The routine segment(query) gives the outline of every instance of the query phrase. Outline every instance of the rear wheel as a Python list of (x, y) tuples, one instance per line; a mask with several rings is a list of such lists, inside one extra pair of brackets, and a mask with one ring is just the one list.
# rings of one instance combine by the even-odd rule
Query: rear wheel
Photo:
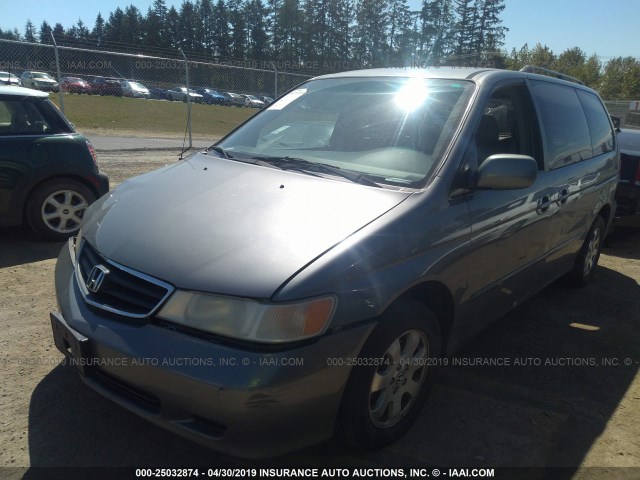
[(577, 286), (585, 286), (591, 279), (595, 272), (603, 244), (606, 227), (605, 221), (601, 216), (597, 216), (592, 225), (581, 249), (578, 255), (573, 269), (569, 275), (569, 280), (572, 285)]
[(348, 443), (358, 448), (373, 449), (388, 445), (404, 434), (413, 423), (426, 399), (431, 381), (430, 359), (439, 356), (441, 339), (439, 325), (434, 314), (418, 301), (405, 301), (392, 306), (381, 316), (379, 324), (373, 332), (360, 353), (358, 365), (354, 367), (344, 395), (339, 421), (339, 425)]
[(97, 199), (91, 190), (79, 182), (69, 179), (55, 179), (41, 185), (32, 193), (27, 203), (26, 212), (28, 223), (35, 233), (49, 240), (56, 241), (62, 241), (78, 232), (86, 208)]

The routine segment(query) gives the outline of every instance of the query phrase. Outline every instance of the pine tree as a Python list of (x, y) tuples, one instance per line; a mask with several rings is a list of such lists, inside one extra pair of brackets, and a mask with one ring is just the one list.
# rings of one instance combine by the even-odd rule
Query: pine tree
[(164, 0), (155, 0), (152, 6), (150, 6), (145, 17), (143, 22), (144, 38), (144, 43), (149, 46), (161, 48), (167, 48), (171, 46), (169, 37), (166, 26), (167, 8)]
[(278, 10), (277, 15), (276, 28), (274, 34), (273, 41), (274, 58), (281, 60), (288, 60), (296, 63), (302, 60), (303, 56), (303, 33), (302, 26), (304, 22), (304, 13), (300, 7), (298, 0), (283, 0)]
[(328, 63), (323, 64), (323, 68), (335, 69), (336, 68), (348, 68), (352, 43), (352, 24), (350, 19), (354, 17), (354, 5), (352, 0), (329, 0), (328, 16), (329, 18), (329, 30), (327, 42), (327, 50), (324, 57), (329, 59)]
[(181, 46), (180, 35), (180, 16), (177, 10), (172, 6), (167, 12), (165, 24), (167, 39), (166, 37), (166, 41), (170, 47), (175, 48)]
[(245, 57), (247, 39), (246, 32), (246, 23), (244, 9), (241, 0), (230, 0), (227, 5), (229, 14), (230, 36), (230, 52), (232, 57), (239, 59), (244, 59)]
[(51, 35), (52, 33), (52, 29), (50, 25), (46, 21), (43, 21), (40, 27), (39, 36), (40, 43), (45, 44), (52, 44), (53, 42)]
[(330, 28), (328, 15), (329, 3), (323, 0), (306, 0), (303, 6), (305, 21), (303, 28), (303, 55), (306, 60), (314, 60), (321, 59), (325, 56), (328, 49), (328, 33)]
[(413, 23), (414, 18), (410, 10), (406, 0), (390, 0), (389, 17), (389, 57), (388, 64), (391, 66), (406, 66), (413, 50)]
[(477, 52), (482, 52), (483, 57), (488, 60), (503, 57), (500, 51), (504, 43), (505, 33), (508, 29), (501, 24), (500, 13), (505, 9), (504, 0), (481, 0), (477, 2), (478, 22), (478, 28), (476, 35), (474, 50)]
[(91, 33), (91, 39), (95, 46), (102, 46), (104, 42), (105, 38), (105, 22), (100, 12), (97, 15), (95, 22), (94, 27)]
[(213, 49), (213, 53), (218, 57), (226, 58), (230, 56), (230, 44), (228, 20), (228, 12), (224, 0), (218, 0), (214, 8), (212, 25)]
[(0, 29), (0, 39), (16, 40), (20, 40), (20, 35), (19, 33), (16, 28), (14, 31), (8, 30), (4, 30)]
[(78, 39), (82, 40), (83, 41), (88, 41), (90, 37), (90, 33), (89, 31), (82, 20), (78, 19), (76, 26), (77, 27), (77, 31)]
[(249, 0), (246, 4), (244, 8), (247, 26), (247, 53), (248, 57), (257, 60), (263, 60), (268, 58), (269, 40), (267, 30), (267, 10), (261, 0)]
[(28, 19), (25, 26), (24, 40), (27, 42), (32, 43), (36, 43), (36, 39), (35, 35), (36, 31), (34, 26), (30, 19)]
[(121, 35), (119, 41), (130, 44), (138, 44), (142, 43), (143, 34), (142, 25), (142, 16), (138, 8), (133, 5), (129, 5), (125, 10), (123, 19)]
[(197, 5), (198, 21), (196, 28), (196, 38), (202, 43), (204, 51), (208, 52), (212, 52), (214, 47), (213, 28), (213, 6), (211, 0), (200, 0)]
[(387, 62), (388, 44), (388, 34), (387, 29), (389, 13), (389, 5), (388, 0), (363, 0), (357, 5), (356, 12), (356, 24), (354, 34), (354, 52), (357, 59), (362, 61), (363, 65), (368, 66), (382, 66)]
[(187, 0), (182, 3), (180, 10), (178, 27), (179, 43), (184, 51), (195, 52), (201, 52), (204, 50), (203, 39), (197, 35), (202, 33), (202, 29), (199, 27), (200, 19), (195, 6), (191, 1)]
[(454, 18), (451, 1), (449, 0), (424, 0), (420, 14), (422, 22), (421, 37), (418, 48), (417, 59), (421, 65), (443, 64), (453, 48), (455, 31), (454, 26)]
[(462, 66), (467, 66), (475, 63), (479, 60), (477, 56), (478, 53), (475, 49), (475, 40), (478, 29), (478, 14), (476, 6), (472, 0), (455, 0), (455, 12), (457, 17), (457, 21), (455, 25), (455, 43), (454, 56), (452, 59), (452, 64)]
[(124, 12), (118, 7), (114, 12), (110, 13), (107, 23), (105, 25), (105, 40), (109, 42), (118, 42), (122, 41), (123, 35)]

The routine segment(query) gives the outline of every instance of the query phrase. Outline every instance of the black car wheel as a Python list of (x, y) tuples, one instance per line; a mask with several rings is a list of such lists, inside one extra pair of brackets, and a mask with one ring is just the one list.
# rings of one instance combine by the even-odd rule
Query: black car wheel
[(380, 318), (379, 323), (363, 347), (344, 394), (339, 421), (339, 427), (348, 443), (358, 448), (367, 449), (377, 448), (390, 444), (406, 432), (417, 416), (427, 396), (433, 371), (429, 366), (429, 359), (439, 356), (441, 338), (439, 325), (434, 314), (422, 304), (416, 301), (404, 301), (391, 306)]
[(596, 269), (603, 244), (606, 228), (606, 224), (604, 220), (601, 216), (597, 216), (592, 225), (581, 249), (578, 255), (573, 269), (569, 275), (569, 280), (572, 285), (580, 287), (586, 285), (592, 278)]
[(61, 241), (77, 233), (85, 211), (88, 206), (95, 201), (96, 197), (91, 190), (79, 182), (69, 179), (55, 179), (40, 185), (31, 195), (26, 206), (26, 213), (28, 224), (37, 234), (48, 240)]

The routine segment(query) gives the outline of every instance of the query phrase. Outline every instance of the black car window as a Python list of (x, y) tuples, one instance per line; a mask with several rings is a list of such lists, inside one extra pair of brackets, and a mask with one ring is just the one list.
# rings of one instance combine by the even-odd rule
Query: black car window
[(546, 163), (551, 170), (593, 157), (593, 151), (590, 132), (582, 106), (575, 89), (571, 87), (544, 81), (531, 81), (532, 92), (537, 105), (542, 123), (542, 132), (545, 140), (546, 154)]
[(607, 111), (596, 95), (589, 92), (579, 90), (578, 95), (584, 110), (591, 135), (593, 151), (594, 156), (610, 152), (614, 149), (614, 134)]
[(41, 134), (51, 132), (51, 126), (35, 105), (28, 101), (10, 100), (0, 100), (0, 134), (5, 135), (20, 135)]

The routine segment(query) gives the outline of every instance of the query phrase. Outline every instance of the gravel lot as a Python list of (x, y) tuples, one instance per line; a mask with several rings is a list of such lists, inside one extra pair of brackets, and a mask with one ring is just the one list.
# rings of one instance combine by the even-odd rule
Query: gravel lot
[[(289, 467), (314, 464), (344, 467), (394, 467), (401, 463), (426, 464), (450, 467), (569, 467), (548, 478), (640, 478), (640, 325), (640, 231), (619, 229), (611, 236), (600, 263), (600, 271), (590, 286), (574, 291), (559, 281), (499, 321), (454, 356), (459, 365), (440, 368), (433, 392), (415, 427), (402, 440), (378, 453), (350, 452), (336, 440), (277, 460)], [(83, 385), (73, 369), (61, 364), (63, 357), (53, 346), (48, 313), (56, 308), (53, 284), (54, 261), (62, 244), (40, 242), (20, 229), (0, 229), (0, 367), (3, 371), (0, 386), (0, 468), (0, 477), (35, 478), (33, 466), (162, 466), (191, 467), (195, 465), (217, 466), (233, 461), (158, 428), (106, 400)], [(129, 177), (177, 160), (177, 155), (149, 152), (100, 155), (101, 166), (115, 184)], [(485, 366), (477, 364), (476, 358), (504, 358), (510, 366)], [(259, 462), (259, 468), (274, 462)], [(607, 467), (602, 470), (577, 467)]]

